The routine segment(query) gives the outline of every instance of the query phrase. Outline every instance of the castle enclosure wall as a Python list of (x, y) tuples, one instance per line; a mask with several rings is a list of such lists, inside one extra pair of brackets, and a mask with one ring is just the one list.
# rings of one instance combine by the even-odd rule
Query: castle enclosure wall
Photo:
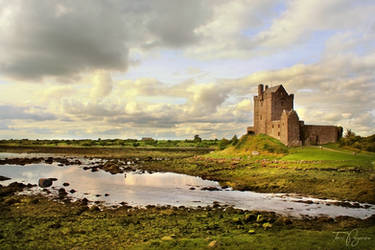
[(333, 126), (311, 125), (304, 125), (302, 131), (302, 138), (305, 145), (316, 145), (329, 143), (334, 142), (341, 138), (342, 134), (342, 129), (341, 127)]

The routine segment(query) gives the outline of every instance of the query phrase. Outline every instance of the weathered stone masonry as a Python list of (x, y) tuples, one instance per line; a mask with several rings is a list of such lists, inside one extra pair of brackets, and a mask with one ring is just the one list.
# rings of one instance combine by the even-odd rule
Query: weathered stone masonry
[(248, 127), (248, 133), (262, 134), (266, 134), (280, 140), (284, 144), (288, 146), (314, 145), (321, 144), (325, 144), (331, 142), (336, 142), (342, 135), (342, 128), (335, 126), (305, 125), (304, 121), (300, 121), (298, 115), (294, 109), (293, 111), (294, 99), (294, 94), (288, 94), (282, 85), (269, 88), (260, 84), (258, 87), (258, 96), (254, 96), (254, 127)]

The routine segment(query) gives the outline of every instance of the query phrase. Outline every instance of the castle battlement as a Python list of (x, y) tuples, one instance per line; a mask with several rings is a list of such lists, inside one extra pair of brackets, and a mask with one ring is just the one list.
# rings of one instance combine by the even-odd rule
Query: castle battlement
[(336, 142), (342, 135), (342, 127), (333, 126), (305, 125), (303, 121), (299, 120), (297, 112), (293, 109), (294, 105), (294, 95), (286, 92), (285, 88), (281, 85), (270, 87), (260, 84), (258, 87), (258, 96), (254, 96), (254, 126), (248, 128), (248, 133), (262, 134), (266, 134), (280, 140), (283, 143), (288, 146), (297, 146), (315, 144), (325, 144), (331, 142)]

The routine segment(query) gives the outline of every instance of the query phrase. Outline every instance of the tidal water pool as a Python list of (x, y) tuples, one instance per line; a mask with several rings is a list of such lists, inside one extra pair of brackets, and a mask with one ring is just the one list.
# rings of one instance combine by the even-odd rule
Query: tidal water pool
[[(249, 191), (237, 191), (221, 188), (218, 182), (205, 180), (199, 177), (167, 172), (159, 172), (151, 173), (140, 171), (131, 171), (114, 175), (102, 170), (95, 172), (84, 170), (84, 166), (89, 166), (95, 160), (81, 159), (82, 165), (60, 166), (56, 163), (50, 164), (41, 163), (22, 166), (18, 165), (0, 165), (0, 175), (12, 178), (9, 180), (0, 182), (3, 186), (16, 181), (24, 183), (38, 184), (39, 178), (57, 178), (52, 187), (48, 188), (51, 192), (57, 193), (58, 188), (64, 187), (72, 199), (85, 198), (91, 201), (103, 201), (105, 205), (115, 205), (125, 202), (129, 205), (134, 206), (160, 205), (183, 206), (188, 207), (207, 206), (217, 202), (222, 205), (227, 205), (246, 210), (260, 210), (271, 211), (281, 214), (293, 216), (329, 216), (333, 217), (342, 216), (348, 216), (360, 218), (367, 218), (375, 213), (375, 206), (370, 204), (360, 204), (362, 208), (345, 207), (334, 205), (335, 200), (326, 200), (287, 194), (258, 193)], [(42, 192), (42, 188), (34, 187), (32, 192)], [(0, 154), (0, 158), (15, 156)], [(202, 190), (208, 187), (215, 191)], [(67, 182), (70, 186), (62, 186)], [(69, 194), (70, 190), (77, 191)]]

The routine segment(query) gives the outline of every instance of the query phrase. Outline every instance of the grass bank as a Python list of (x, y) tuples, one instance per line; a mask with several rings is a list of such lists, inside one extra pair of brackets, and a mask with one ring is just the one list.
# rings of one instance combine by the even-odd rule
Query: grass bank
[(2, 249), (122, 249), (206, 249), (212, 247), (226, 249), (342, 249), (347, 247), (345, 235), (336, 236), (336, 231), (349, 232), (357, 230), (357, 236), (370, 238), (357, 242), (350, 238), (348, 244), (356, 244), (357, 249), (371, 249), (375, 244), (375, 234), (374, 217), (363, 221), (351, 218), (338, 218), (334, 219), (322, 217), (317, 219), (300, 219), (288, 218), (265, 212), (249, 211), (243, 211), (231, 208), (212, 207), (196, 209), (163, 207), (133, 208), (125, 206), (101, 210), (95, 206), (90, 208), (82, 201), (72, 203), (67, 201), (63, 202), (53, 201), (41, 196), (28, 196), (16, 195), (17, 186), (11, 187), (0, 187), (0, 244)]

